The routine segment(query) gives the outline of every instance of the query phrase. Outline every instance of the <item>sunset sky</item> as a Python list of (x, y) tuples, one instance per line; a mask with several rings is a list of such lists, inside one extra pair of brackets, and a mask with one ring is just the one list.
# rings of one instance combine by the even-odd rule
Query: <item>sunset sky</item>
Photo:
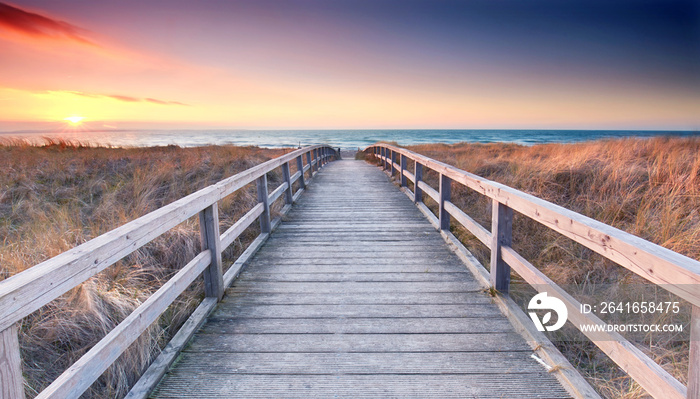
[(272, 128), (285, 129), (344, 128), (417, 128), (666, 129), (699, 130), (700, 122), (700, 2), (668, 0), (477, 0), (473, 1), (353, 0), (158, 1), (29, 0), (0, 3), (0, 131), (56, 126), (67, 123), (66, 117), (81, 117), (93, 128), (173, 127)]

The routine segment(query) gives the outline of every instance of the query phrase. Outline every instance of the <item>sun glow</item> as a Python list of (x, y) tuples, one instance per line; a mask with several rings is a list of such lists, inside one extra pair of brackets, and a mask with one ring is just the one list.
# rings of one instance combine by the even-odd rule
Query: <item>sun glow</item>
[(84, 117), (80, 116), (72, 116), (64, 118), (64, 120), (69, 122), (71, 125), (76, 126), (81, 124), (84, 119)]

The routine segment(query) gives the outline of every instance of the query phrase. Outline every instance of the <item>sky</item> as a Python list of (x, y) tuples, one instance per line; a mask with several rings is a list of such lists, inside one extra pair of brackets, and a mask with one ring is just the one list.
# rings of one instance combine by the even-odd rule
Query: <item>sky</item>
[(0, 3), (0, 131), (62, 127), (70, 116), (94, 129), (153, 128), (310, 129), (444, 128), (449, 129), (595, 129), (700, 130), (700, 1), (676, 0), (327, 0), (183, 1), (26, 0)]

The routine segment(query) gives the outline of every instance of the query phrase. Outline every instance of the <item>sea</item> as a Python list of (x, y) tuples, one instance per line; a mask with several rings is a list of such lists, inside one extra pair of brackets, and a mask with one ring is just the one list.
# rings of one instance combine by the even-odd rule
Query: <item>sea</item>
[(400, 145), (411, 145), (429, 143), (445, 143), (450, 144), (462, 142), (483, 143), (503, 142), (530, 145), (545, 143), (570, 143), (602, 139), (610, 139), (628, 137), (681, 136), (700, 136), (700, 131), (598, 130), (482, 130), (461, 129), (457, 130), (434, 129), (338, 130), (227, 130), (223, 129), (183, 130), (115, 130), (83, 131), (78, 129), (66, 131), (28, 131), (0, 132), (0, 139), (17, 138), (41, 145), (47, 139), (59, 139), (91, 145), (118, 147), (141, 147), (174, 145), (184, 147), (219, 145), (256, 146), (265, 148), (296, 147), (317, 144), (324, 144), (345, 150), (363, 149), (372, 144), (380, 141), (394, 142)]

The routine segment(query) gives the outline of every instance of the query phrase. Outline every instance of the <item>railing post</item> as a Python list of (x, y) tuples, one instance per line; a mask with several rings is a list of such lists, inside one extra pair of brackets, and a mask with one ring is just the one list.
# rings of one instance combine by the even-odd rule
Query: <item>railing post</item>
[(18, 335), (18, 326), (15, 324), (0, 333), (0, 399), (16, 399), (25, 397), (24, 390), (24, 383), (22, 374), (20, 350)]
[(382, 169), (384, 170), (386, 169), (385, 164), (385, 157), (384, 159), (385, 152), (385, 148), (381, 147), (380, 148), (380, 157)]
[(493, 198), (492, 207), (491, 250), (490, 265), (490, 283), (497, 291), (508, 294), (510, 278), (510, 267), (503, 260), (501, 254), (501, 246), (510, 246), (512, 241), (512, 225), (513, 213), (512, 209), (494, 199)]
[(400, 174), (401, 172), (400, 181), (400, 186), (402, 187), (406, 187), (407, 185), (407, 178), (405, 175), (405, 173), (407, 165), (407, 158), (403, 153), (400, 157)]
[(303, 164), (303, 159), (302, 155), (301, 155), (296, 158), (296, 160), (297, 168), (300, 174), (299, 180), (301, 189), (306, 189), (306, 185), (304, 177)]
[(320, 149), (315, 149), (314, 152), (314, 157), (316, 162), (315, 167), (316, 172), (318, 172), (320, 168)]
[(696, 399), (700, 398), (700, 306), (692, 305), (690, 329), (689, 348), (689, 364), (687, 390), (687, 399)]
[(418, 203), (422, 202), (423, 195), (422, 190), (419, 186), (419, 182), (422, 181), (422, 165), (415, 160), (415, 166), (414, 170), (415, 174), (414, 195), (414, 203)]
[(441, 230), (449, 231), (450, 227), (450, 215), (445, 209), (445, 201), (450, 201), (451, 197), (451, 184), (452, 180), (448, 177), (440, 173), (439, 194), (440, 192), (439, 214), (439, 218), (440, 226)]
[[(306, 153), (307, 163), (309, 165), (309, 169), (308, 171), (309, 175), (309, 179), (311, 179), (313, 176), (312, 156), (312, 151), (309, 151)], [(303, 170), (302, 168), (302, 172), (303, 174)]]
[(199, 212), (200, 234), (202, 249), (207, 249), (211, 250), (211, 263), (203, 273), (205, 284), (205, 293), (206, 297), (215, 297), (219, 300), (222, 299), (224, 292), (223, 273), (222, 268), (220, 238), (219, 228), (218, 205), (216, 201), (212, 205)]
[(267, 175), (263, 174), (262, 176), (258, 178), (256, 182), (257, 190), (258, 201), (263, 204), (263, 212), (259, 218), (260, 223), (261, 233), (271, 233), (271, 228), (270, 211), (268, 198)]
[(287, 189), (285, 191), (285, 204), (293, 204), (293, 194), (291, 178), (290, 171), (289, 162), (285, 162), (282, 166), (283, 178), (288, 185)]
[(396, 175), (396, 173), (397, 169), (395, 165), (396, 163), (396, 152), (392, 150), (391, 153), (391, 175), (392, 177)]

